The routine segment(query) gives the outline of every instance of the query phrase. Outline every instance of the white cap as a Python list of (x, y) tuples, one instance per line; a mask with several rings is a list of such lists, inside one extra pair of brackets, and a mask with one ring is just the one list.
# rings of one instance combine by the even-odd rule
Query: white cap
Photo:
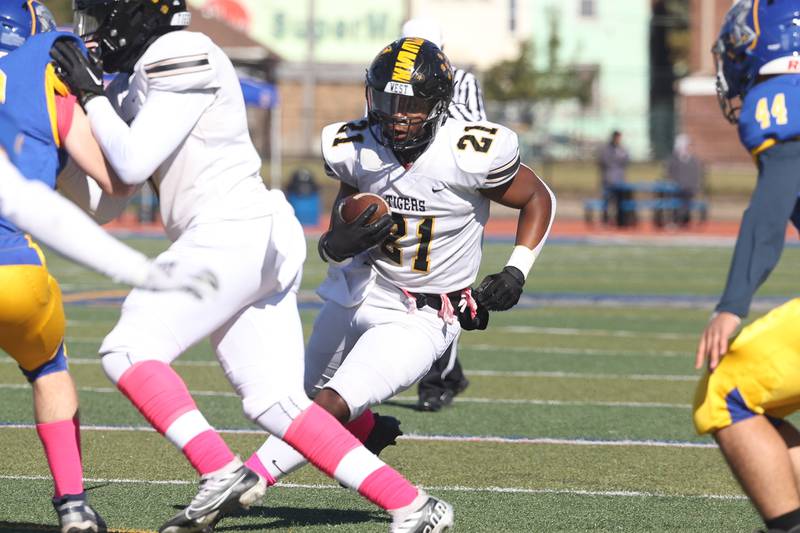
[(691, 139), (686, 133), (680, 133), (682, 134), (677, 135), (674, 141), (674, 150), (677, 152), (682, 152), (687, 151), (691, 143)]
[(414, 18), (408, 20), (403, 24), (401, 37), (418, 37), (432, 42), (440, 49), (444, 45), (441, 27), (434, 19), (428, 18)]

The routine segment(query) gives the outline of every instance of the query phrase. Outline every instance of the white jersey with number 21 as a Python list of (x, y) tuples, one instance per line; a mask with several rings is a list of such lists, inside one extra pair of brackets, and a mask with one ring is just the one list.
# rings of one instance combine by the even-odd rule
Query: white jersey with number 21
[(372, 134), (365, 119), (353, 122), (332, 124), (324, 128), (322, 134), (322, 151), (328, 173), (333, 177), (361, 191), (379, 194), (389, 203), (395, 224), (391, 235), (384, 244), (368, 251), (368, 259), (378, 276), (403, 289), (418, 293), (447, 293), (468, 287), (475, 281), (481, 260), (483, 231), (489, 215), (489, 200), (479, 191), (500, 186), (512, 180), (519, 168), (520, 160), (517, 135), (503, 126), (485, 121), (480, 122), (446, 121), (426, 151), (408, 168), (399, 163), (392, 150), (379, 143)]

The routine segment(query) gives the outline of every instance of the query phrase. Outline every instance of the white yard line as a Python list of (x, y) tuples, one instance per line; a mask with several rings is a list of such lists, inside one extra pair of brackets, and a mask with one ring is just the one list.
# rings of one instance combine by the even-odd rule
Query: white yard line
[[(690, 409), (692, 405), (679, 403), (649, 402), (607, 401), (556, 400), (532, 399), (503, 399), (493, 398), (463, 397), (459, 396), (453, 401), (460, 403), (501, 404), (533, 405), (550, 406), (586, 406), (609, 407), (657, 408), (667, 408)], [(416, 403), (418, 400), (416, 396), (397, 396), (390, 401), (399, 401), (405, 403)]]
[[(220, 367), (219, 363), (215, 360), (211, 361), (204, 361), (182, 360), (178, 359), (171, 364), (175, 366), (196, 367)], [(99, 357), (91, 357), (87, 358), (75, 357), (69, 357), (68, 359), (70, 365), (77, 365), (98, 366), (102, 363)], [(0, 355), (0, 364), (12, 364), (16, 366), (19, 364), (16, 361), (7, 356)]]
[[(239, 398), (239, 396), (234, 392), (215, 391), (194, 390), (190, 391), (193, 396), (206, 397), (224, 397)], [(87, 392), (103, 394), (119, 394), (119, 392), (116, 388), (110, 387), (79, 387), (76, 389), (80, 392)], [(14, 390), (29, 389), (30, 385), (21, 383), (17, 384), (8, 384), (0, 383), (0, 390)]]
[[(459, 403), (502, 404), (554, 406), (618, 407), (647, 408), (655, 408), (659, 409), (666, 408), (689, 409), (691, 405), (678, 403), (652, 402), (604, 401), (562, 400), (485, 398), (475, 397), (459, 397), (454, 400)], [(239, 398), (235, 392), (192, 390), (191, 395), (198, 397), (225, 398)], [(114, 387), (78, 387), (78, 392), (85, 392), (103, 394), (114, 394), (118, 392)], [(0, 390), (22, 390), (30, 388), (27, 384), (0, 384)], [(405, 403), (416, 403), (416, 396), (399, 396), (392, 399)]]
[[(606, 380), (651, 381), (678, 382), (696, 382), (701, 376), (689, 374), (683, 375), (659, 374), (622, 374), (590, 373), (551, 371), (515, 371), (466, 369), (465, 373), (472, 376), (503, 377), (579, 379)], [(215, 361), (182, 361), (178, 360), (172, 364), (179, 367), (199, 367), (203, 368), (218, 367), (219, 363)], [(100, 366), (100, 360), (93, 358), (74, 358), (70, 357), (68, 362), (72, 365)], [(0, 364), (9, 364), (18, 365), (15, 361), (9, 358), (0, 358)]]
[(572, 379), (619, 380), (646, 381), (685, 382), (695, 382), (699, 380), (700, 375), (679, 375), (657, 374), (616, 374), (594, 373), (584, 373), (553, 371), (511, 371), (477, 370), (468, 369), (463, 372), (471, 376), (512, 377), (557, 378)]
[(696, 339), (698, 334), (655, 332), (624, 330), (598, 329), (570, 328), (543, 327), (537, 326), (501, 326), (493, 329), (493, 331), (512, 333), (535, 333), (553, 335), (575, 335), (609, 337), (642, 338), (651, 338), (672, 340), (681, 339)]
[(687, 357), (692, 354), (686, 351), (670, 350), (618, 350), (583, 348), (545, 347), (538, 346), (534, 347), (513, 346), (509, 347), (487, 344), (476, 344), (474, 345), (463, 343), (459, 346), (459, 350), (489, 351), (495, 353), (499, 351), (506, 352), (539, 354), (580, 355), (614, 356), (657, 357)]
[[(599, 497), (652, 498), (707, 499), (713, 500), (734, 501), (746, 500), (746, 496), (740, 495), (710, 494), (669, 494), (661, 492), (620, 490), (616, 491), (607, 491), (576, 489), (526, 488), (516, 487), (498, 487), (494, 486), (482, 487), (456, 486), (421, 486), (426, 490), (433, 492), (497, 493), (513, 494), (554, 495), (569, 495)], [(194, 485), (196, 481), (184, 480), (151, 480), (129, 479), (99, 478), (85, 478), (84, 482), (93, 483), (167, 485)], [(276, 486), (282, 488), (324, 490), (343, 490), (340, 486), (333, 484), (308, 484), (279, 482)], [(15, 481), (51, 481), (49, 476), (0, 475), (0, 480)]]
[[(412, 434), (400, 435), (399, 440), (475, 443), (546, 445), (599, 446), (624, 447), (629, 446), (667, 448), (685, 448), (716, 449), (717, 445), (712, 443), (673, 441), (641, 440), (626, 439), (616, 440), (541, 438), (525, 438), (489, 436), (429, 435)], [(81, 425), (81, 431), (134, 432), (144, 432), (151, 433), (155, 431), (152, 427), (144, 426)], [(218, 429), (219, 434), (242, 435), (265, 435), (265, 431), (254, 429)], [(0, 424), (0, 430), (34, 430), (36, 425), (28, 424)]]
[[(680, 333), (656, 332), (625, 330), (602, 329), (568, 328), (537, 326), (497, 326), (493, 331), (510, 333), (529, 334), (562, 335), (574, 335), (608, 337), (637, 338), (652, 338), (668, 340), (696, 339), (698, 334)], [(71, 342), (90, 342), (100, 344), (105, 337), (85, 336), (68, 336), (67, 340)]]

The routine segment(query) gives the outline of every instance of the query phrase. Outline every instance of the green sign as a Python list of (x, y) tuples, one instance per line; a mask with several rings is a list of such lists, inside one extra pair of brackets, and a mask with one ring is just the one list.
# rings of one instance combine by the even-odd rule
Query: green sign
[[(314, 0), (314, 14), (315, 60), (320, 62), (367, 63), (387, 44), (398, 38), (405, 14), (404, 3), (396, 0)], [(189, 0), (193, 6), (205, 9), (217, 16), (242, 29), (252, 38), (270, 48), (289, 61), (305, 61), (308, 53), (309, 16), (311, 0), (299, 0), (288, 2), (284, 0)]]

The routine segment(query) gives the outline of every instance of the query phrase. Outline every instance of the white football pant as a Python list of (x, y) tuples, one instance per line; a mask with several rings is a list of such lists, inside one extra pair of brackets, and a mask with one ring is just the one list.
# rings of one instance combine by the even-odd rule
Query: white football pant
[(403, 292), (385, 281), (378, 279), (361, 305), (348, 308), (329, 300), (324, 305), (314, 324), (313, 331), (306, 350), (305, 363), (305, 389), (312, 397), (324, 387), (332, 388), (344, 399), (350, 409), (351, 421), (372, 405), (380, 403), (409, 388), (422, 378), (453, 341), (460, 328), (457, 320), (452, 324), (445, 323), (436, 310), (426, 306), (409, 312)]
[(166, 263), (178, 258), (203, 265), (216, 273), (220, 290), (212, 297), (202, 300), (182, 292), (156, 292), (134, 289), (125, 300), (118, 323), (105, 339), (100, 348), (104, 369), (114, 384), (132, 364), (147, 360), (157, 360), (169, 364), (187, 349), (207, 336), (228, 379), (242, 398), (244, 413), (253, 421), (278, 402), (292, 396), (302, 403), (308, 402), (303, 390), (303, 334), (297, 307), (297, 295), (306, 249), (302, 228), (287, 206), (287, 211), (257, 219), (200, 224), (186, 231), (156, 261)]

